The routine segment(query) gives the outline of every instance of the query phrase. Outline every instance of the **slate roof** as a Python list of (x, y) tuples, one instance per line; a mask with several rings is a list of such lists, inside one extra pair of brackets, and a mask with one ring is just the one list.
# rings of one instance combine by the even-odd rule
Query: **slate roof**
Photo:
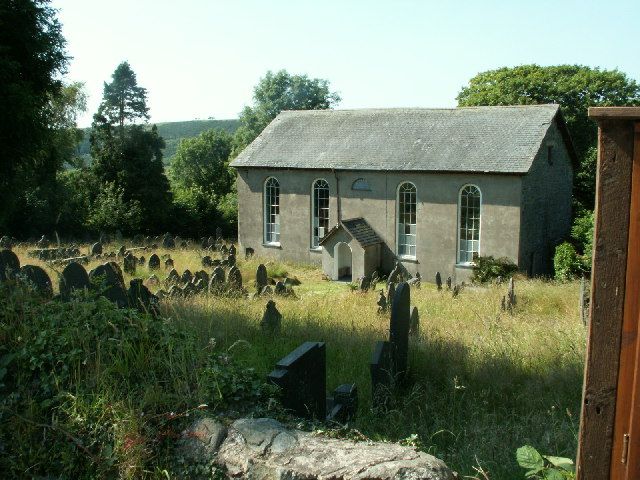
[(319, 244), (323, 245), (327, 239), (342, 228), (343, 228), (364, 248), (376, 244), (383, 243), (382, 239), (378, 236), (371, 226), (362, 218), (351, 219), (343, 220), (335, 226), (320, 240)]
[(254, 167), (303, 169), (478, 172), (522, 174), (527, 173), (546, 133), (554, 119), (558, 119), (568, 150), (574, 152), (557, 105), (545, 105), (468, 107), (446, 109), (383, 109), (284, 111), (277, 116), (253, 142), (230, 164), (234, 167)]

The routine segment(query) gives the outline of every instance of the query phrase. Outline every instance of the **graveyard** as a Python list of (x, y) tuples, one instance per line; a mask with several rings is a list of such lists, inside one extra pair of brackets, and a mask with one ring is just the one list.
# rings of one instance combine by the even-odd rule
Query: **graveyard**
[(103, 286), (102, 294), (117, 305), (136, 307), (192, 335), (203, 352), (212, 345), (265, 382), (281, 386), (279, 401), (292, 412), (293, 426), (358, 440), (390, 441), (408, 444), (444, 460), (451, 469), (475, 479), (490, 471), (490, 478), (513, 478), (521, 473), (513, 454), (520, 445), (533, 444), (541, 451), (568, 457), (575, 456), (586, 332), (579, 307), (580, 281), (560, 282), (516, 276), (511, 294), (508, 281), (483, 285), (449, 285), (440, 277), (441, 289), (425, 274), (391, 286), (396, 292), (390, 296), (384, 276), (374, 285), (328, 281), (319, 268), (241, 254), (231, 242), (183, 241), (164, 236), (151, 243), (138, 238), (99, 243), (71, 245), (59, 250), (56, 245), (16, 244), (11, 247), (26, 274), (32, 271), (44, 272), (51, 282), (42, 281), (47, 296), (72, 297), (74, 280), (65, 280), (71, 272), (82, 286), (90, 278), (123, 275), (117, 286)]

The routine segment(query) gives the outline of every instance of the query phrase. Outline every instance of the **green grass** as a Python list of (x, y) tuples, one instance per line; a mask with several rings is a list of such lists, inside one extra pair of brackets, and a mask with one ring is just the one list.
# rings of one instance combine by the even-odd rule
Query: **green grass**
[[(258, 326), (267, 299), (232, 299), (207, 296), (165, 301), (163, 312), (194, 335), (203, 349), (214, 340), (222, 349), (228, 349), (240, 364), (255, 369), (261, 377), (266, 375), (278, 360), (305, 341), (325, 341), (327, 350), (327, 385), (329, 391), (342, 383), (356, 382), (361, 400), (357, 418), (351, 426), (370, 439), (396, 441), (418, 435), (411, 440), (424, 450), (441, 458), (463, 475), (479, 476), (475, 468), (481, 467), (493, 479), (523, 478), (523, 472), (515, 463), (515, 450), (528, 443), (546, 454), (575, 457), (586, 333), (578, 314), (578, 284), (516, 279), (518, 303), (513, 315), (500, 311), (500, 300), (507, 286), (466, 287), (456, 299), (428, 284), (410, 294), (420, 313), (420, 335), (410, 341), (410, 384), (385, 410), (371, 404), (369, 363), (375, 342), (388, 338), (389, 317), (376, 315), (377, 292), (353, 292), (343, 283), (325, 281), (320, 270), (315, 267), (264, 260), (269, 272), (285, 272), (303, 283), (294, 289), (298, 298), (276, 298), (277, 307), (283, 315), (282, 332), (276, 336), (265, 334)], [(204, 253), (191, 250), (172, 252), (177, 271), (200, 269), (200, 258)], [(245, 284), (250, 290), (260, 258), (239, 263)], [(146, 279), (150, 272), (140, 268), (136, 275)]]

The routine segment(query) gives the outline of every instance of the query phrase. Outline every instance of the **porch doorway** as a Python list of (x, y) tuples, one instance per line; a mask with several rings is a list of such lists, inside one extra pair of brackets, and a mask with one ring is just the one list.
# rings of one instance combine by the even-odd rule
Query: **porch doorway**
[(334, 248), (334, 260), (335, 272), (334, 274), (335, 278), (341, 281), (352, 281), (352, 251), (348, 244), (343, 242), (338, 242)]

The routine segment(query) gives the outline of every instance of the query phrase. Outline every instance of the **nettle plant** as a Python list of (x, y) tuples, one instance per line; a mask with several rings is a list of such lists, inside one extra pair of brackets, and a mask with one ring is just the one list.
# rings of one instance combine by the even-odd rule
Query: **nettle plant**
[(525, 474), (526, 479), (559, 480), (571, 480), (575, 479), (575, 467), (573, 461), (568, 458), (542, 455), (532, 446), (526, 445), (517, 449), (516, 454), (516, 459), (520, 467), (528, 470)]

